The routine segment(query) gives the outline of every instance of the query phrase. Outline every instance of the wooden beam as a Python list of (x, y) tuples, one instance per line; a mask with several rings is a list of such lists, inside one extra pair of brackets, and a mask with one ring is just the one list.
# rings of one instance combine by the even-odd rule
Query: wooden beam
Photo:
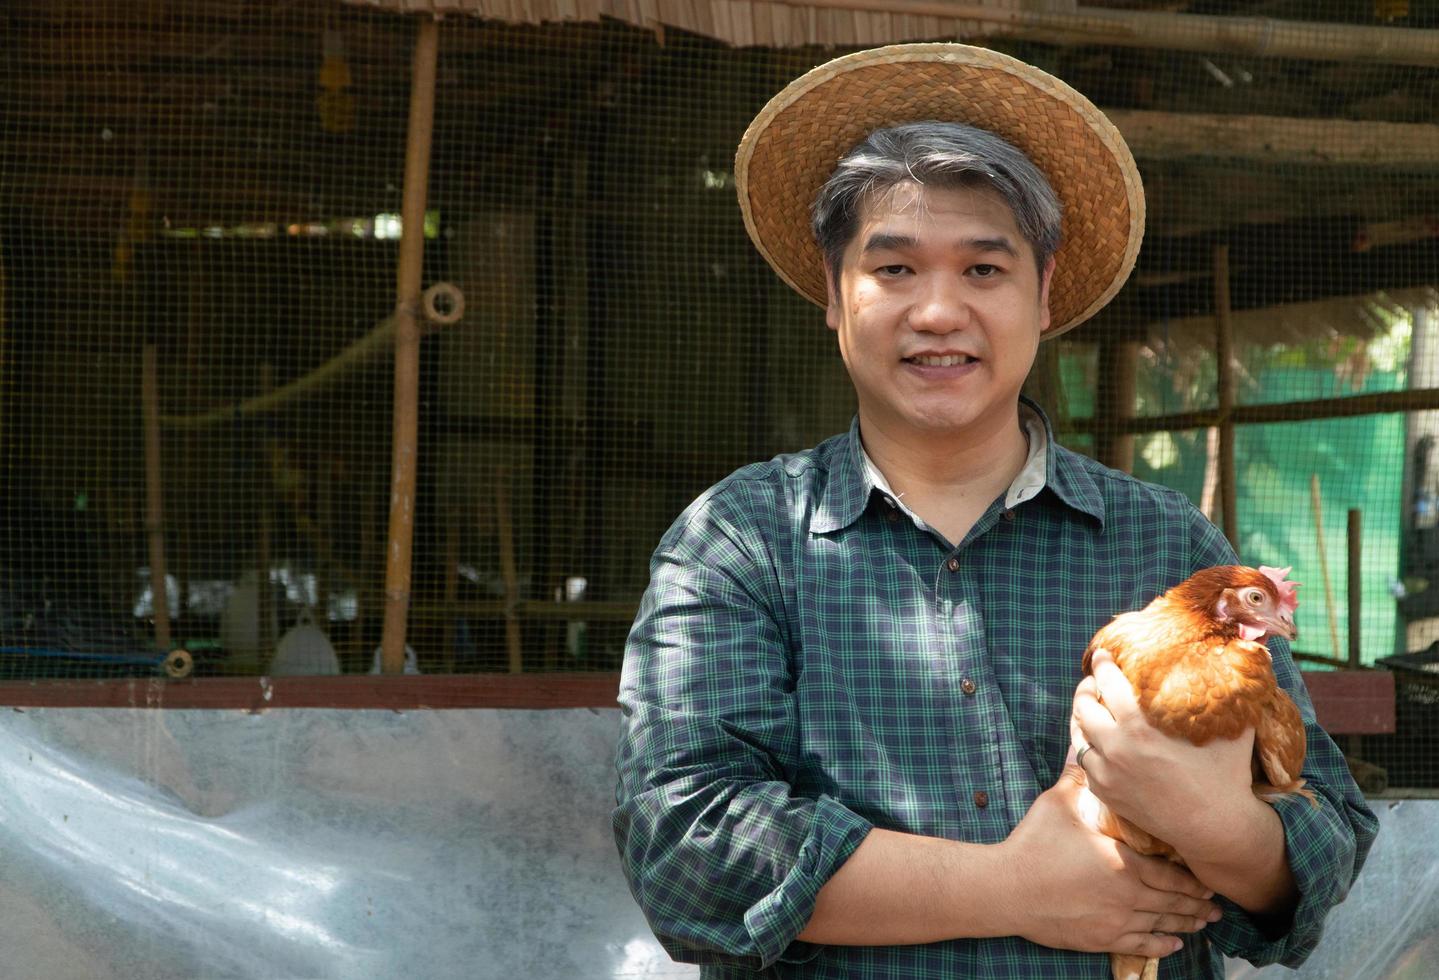
[(1167, 160), (1198, 158), (1234, 158), (1269, 164), (1341, 165), (1396, 168), (1429, 171), (1439, 169), (1439, 125), (1308, 118), (1109, 109), (1104, 111), (1120, 130), (1138, 159)]
[[(1335, 398), (1236, 406), (1230, 414), (1236, 425), (1308, 421), (1389, 413), (1439, 410), (1439, 387), (1385, 392)], [(1219, 425), (1221, 415), (1216, 408), (1197, 411), (1136, 418), (1122, 423), (1123, 430), (1134, 434), (1200, 428)], [(1086, 432), (1094, 429), (1095, 419), (1076, 418), (1072, 420), (1070, 431)]]
[(615, 673), (556, 673), (521, 675), (494, 674), (397, 676), (355, 675), (324, 677), (279, 677), (207, 678), (178, 681), (145, 678), (87, 681), (0, 682), (0, 705), (16, 708), (51, 707), (242, 710), (256, 712), (275, 709), (308, 708), (411, 710), (482, 708), (518, 709), (615, 708), (619, 676)]
[[(1060, 44), (1087, 44), (1298, 59), (1439, 67), (1439, 33), (1427, 30), (1247, 17), (1217, 16), (1080, 7), (1071, 12), (1048, 12), (948, 3), (941, 0), (779, 0), (793, 6), (923, 16), (996, 25), (993, 35)], [(499, 0), (466, 0), (471, 9), (482, 9)], [(414, 8), (416, 0), (384, 0)]]

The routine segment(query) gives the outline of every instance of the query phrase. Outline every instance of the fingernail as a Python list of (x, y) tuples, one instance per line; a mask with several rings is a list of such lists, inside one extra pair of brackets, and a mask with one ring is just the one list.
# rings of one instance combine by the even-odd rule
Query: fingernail
[(1207, 919), (1210, 923), (1220, 921), (1222, 915), (1222, 910), (1217, 907), (1208, 912)]
[(1214, 895), (1214, 891), (1210, 890), (1206, 891), (1202, 897), (1206, 900), (1211, 899)]
[(1177, 938), (1172, 939), (1170, 952), (1172, 953), (1177, 952), (1183, 948), (1183, 941)]

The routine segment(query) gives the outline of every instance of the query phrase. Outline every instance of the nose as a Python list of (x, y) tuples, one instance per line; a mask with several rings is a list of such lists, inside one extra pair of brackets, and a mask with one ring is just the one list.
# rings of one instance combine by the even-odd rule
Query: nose
[(907, 318), (908, 323), (914, 331), (935, 334), (944, 334), (968, 327), (972, 321), (973, 312), (967, 290), (963, 280), (950, 274), (932, 272), (924, 275)]

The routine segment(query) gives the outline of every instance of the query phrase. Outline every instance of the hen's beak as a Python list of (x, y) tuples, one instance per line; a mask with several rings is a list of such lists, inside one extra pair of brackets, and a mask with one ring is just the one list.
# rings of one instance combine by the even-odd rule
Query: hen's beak
[(1280, 636), (1292, 642), (1297, 638), (1297, 628), (1289, 615), (1282, 613), (1272, 617), (1263, 617), (1263, 622), (1269, 635)]

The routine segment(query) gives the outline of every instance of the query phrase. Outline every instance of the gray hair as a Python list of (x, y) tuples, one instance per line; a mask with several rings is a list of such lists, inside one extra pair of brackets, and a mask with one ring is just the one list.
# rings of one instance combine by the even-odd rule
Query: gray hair
[(856, 233), (862, 204), (907, 180), (942, 187), (988, 186), (998, 193), (1012, 211), (1021, 234), (1031, 246), (1040, 270), (1060, 247), (1061, 204), (1044, 174), (1018, 149), (993, 133), (960, 123), (927, 121), (876, 130), (844, 156), (820, 191), (812, 207), (812, 229), (836, 284), (844, 251)]

